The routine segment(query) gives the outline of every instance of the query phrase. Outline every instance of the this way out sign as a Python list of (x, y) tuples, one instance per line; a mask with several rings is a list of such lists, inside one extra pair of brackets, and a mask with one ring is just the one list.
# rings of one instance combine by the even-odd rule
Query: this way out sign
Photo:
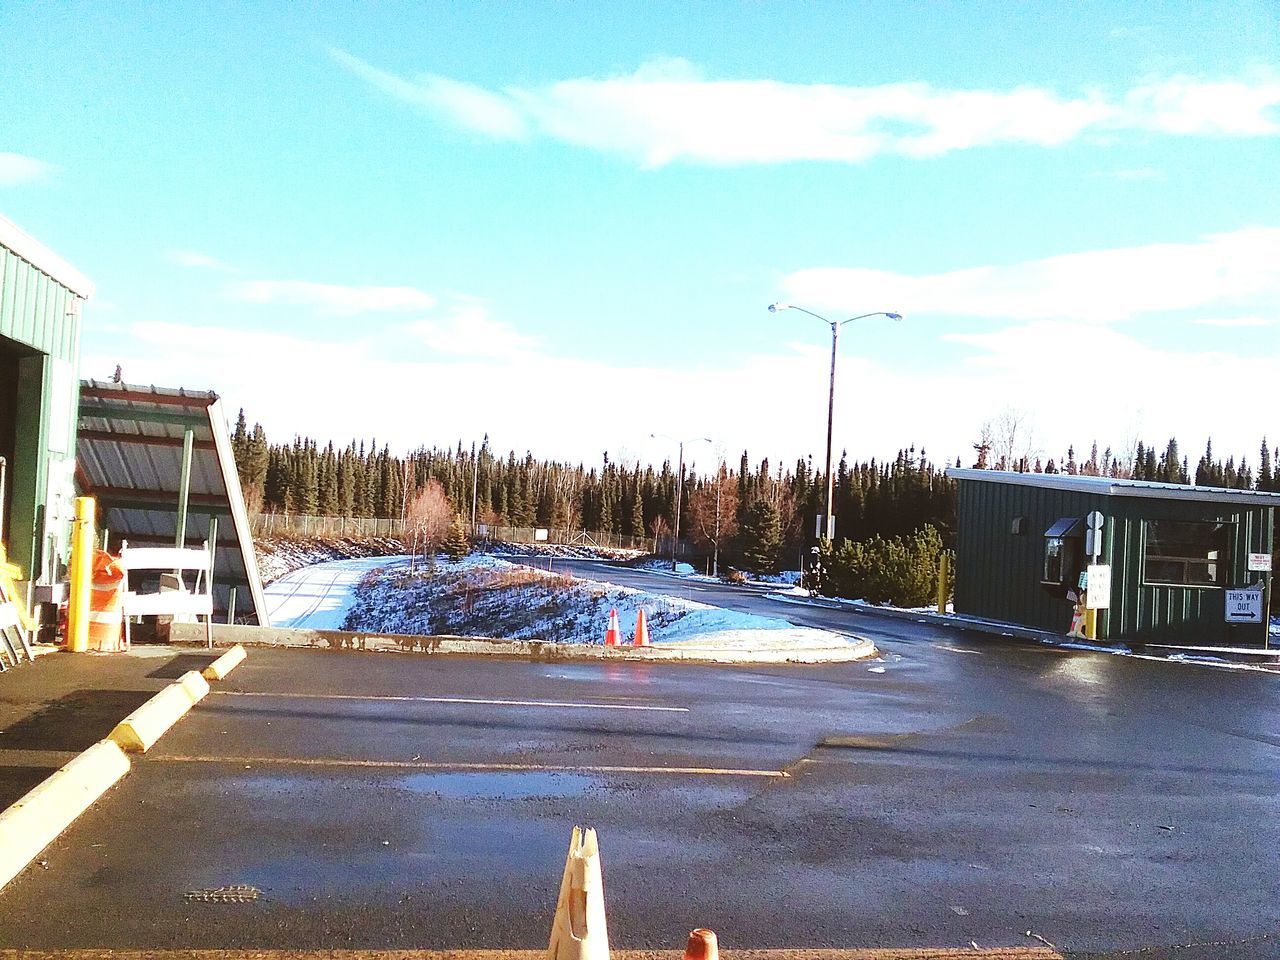
[(1263, 623), (1263, 592), (1258, 589), (1247, 589), (1245, 590), (1228, 590), (1225, 594), (1226, 605), (1225, 614), (1225, 620), (1229, 623)]

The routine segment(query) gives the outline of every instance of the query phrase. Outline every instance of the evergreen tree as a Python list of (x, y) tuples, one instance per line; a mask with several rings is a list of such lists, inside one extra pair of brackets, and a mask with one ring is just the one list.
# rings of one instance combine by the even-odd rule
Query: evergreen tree
[(748, 507), (740, 532), (741, 553), (743, 565), (749, 571), (760, 574), (777, 572), (779, 568), (780, 553), (782, 545), (782, 533), (778, 508), (770, 501), (761, 497), (753, 501)]
[(461, 559), (470, 553), (471, 549), (463, 519), (460, 514), (455, 514), (442, 545), (442, 549), (449, 558), (456, 561)]

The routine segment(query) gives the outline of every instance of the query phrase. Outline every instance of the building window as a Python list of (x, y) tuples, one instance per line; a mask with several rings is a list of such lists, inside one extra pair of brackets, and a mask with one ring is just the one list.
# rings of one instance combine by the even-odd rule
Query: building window
[(1160, 520), (1145, 521), (1144, 583), (1212, 587), (1223, 587), (1227, 575), (1230, 546), (1231, 524), (1212, 522), (1191, 522)]

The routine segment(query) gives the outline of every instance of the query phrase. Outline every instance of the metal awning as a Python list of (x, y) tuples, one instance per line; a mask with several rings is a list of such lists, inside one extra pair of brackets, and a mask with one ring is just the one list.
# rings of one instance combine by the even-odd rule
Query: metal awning
[(112, 549), (125, 539), (132, 546), (174, 546), (179, 522), (179, 496), (185, 433), (192, 431), (192, 451), (186, 524), (186, 545), (195, 546), (208, 540), (212, 520), (216, 518), (217, 536), (213, 582), (216, 616), (225, 620), (232, 587), (236, 592), (236, 621), (269, 625), (248, 519), (221, 404), (215, 393), (87, 380), (81, 382), (76, 471), (77, 487), (98, 501), (98, 528), (108, 530)]
[(1085, 519), (1076, 517), (1059, 518), (1043, 535), (1047, 538), (1083, 537), (1086, 528)]

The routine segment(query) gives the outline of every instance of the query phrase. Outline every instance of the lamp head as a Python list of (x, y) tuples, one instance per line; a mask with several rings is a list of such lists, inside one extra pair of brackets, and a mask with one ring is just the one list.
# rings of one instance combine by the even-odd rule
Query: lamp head
[(791, 305), (779, 302), (776, 302), (769, 305), (768, 308), (769, 312), (774, 313), (784, 310), (789, 309)]
[(892, 312), (886, 312), (885, 316), (892, 320), (899, 321), (903, 319), (902, 315), (900, 313)]

